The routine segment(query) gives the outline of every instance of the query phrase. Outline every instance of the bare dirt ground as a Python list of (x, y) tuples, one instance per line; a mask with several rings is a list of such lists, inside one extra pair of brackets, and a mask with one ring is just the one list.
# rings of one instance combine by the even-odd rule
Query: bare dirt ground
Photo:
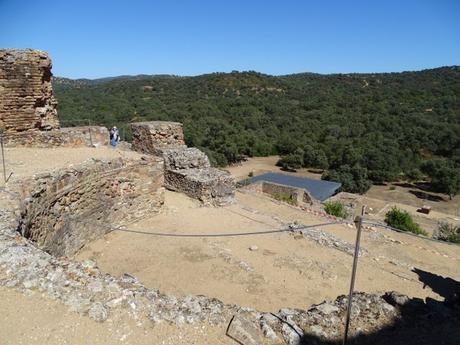
[[(304, 307), (347, 293), (352, 259), (349, 254), (288, 233), (241, 237), (203, 238), (169, 238), (119, 231), (115, 231), (86, 246), (75, 258), (79, 260), (93, 259), (102, 270), (116, 275), (128, 272), (136, 276), (146, 285), (179, 295), (202, 294), (219, 298), (228, 303), (236, 303), (268, 311), (286, 307)], [(234, 344), (224, 336), (225, 329), (200, 325), (177, 328), (162, 323), (154, 327), (150, 324), (138, 324), (119, 315), (111, 315), (107, 322), (100, 324), (67, 310), (63, 305), (37, 294), (27, 296), (2, 287), (0, 303), (0, 344), (110, 344), (115, 343), (140, 344)], [(364, 232), (362, 242), (367, 253), (360, 258), (356, 290), (381, 293), (392, 289), (411, 296), (441, 298), (419, 281), (417, 275), (411, 271), (411, 267), (459, 280), (460, 247), (432, 242), (381, 229)], [(255, 231), (284, 227), (293, 220), (308, 225), (323, 223), (328, 220), (275, 201), (262, 195), (238, 192), (236, 204), (222, 208), (201, 207), (198, 202), (178, 193), (167, 192), (164, 210), (159, 214), (126, 226), (130, 229), (149, 232), (156, 231), (171, 233), (217, 233)], [(7, 172), (13, 171), (11, 183), (25, 177), (81, 162), (89, 158), (108, 158), (138, 154), (130, 152), (101, 148), (61, 149), (6, 149)], [(253, 169), (256, 173), (279, 169), (267, 162), (276, 162), (276, 158), (255, 159), (255, 165), (228, 168), (236, 176), (245, 177)], [(352, 244), (356, 230), (345, 225), (334, 225), (321, 229)], [(255, 244), (258, 250), (248, 250)], [(302, 174), (312, 174), (305, 170)]]
[(0, 345), (24, 345), (39, 344), (56, 345), (71, 344), (76, 345), (137, 344), (141, 345), (162, 344), (167, 345), (210, 344), (225, 345), (234, 344), (230, 339), (221, 335), (226, 332), (222, 328), (205, 325), (183, 326), (179, 328), (163, 323), (154, 326), (150, 323), (146, 324), (138, 324), (131, 319), (118, 315), (113, 315), (104, 323), (98, 323), (85, 316), (69, 311), (67, 307), (58, 302), (36, 294), (27, 296), (7, 288), (1, 287), (0, 292)]
[[(386, 212), (394, 206), (406, 210), (413, 215), (414, 220), (424, 229), (430, 234), (436, 229), (439, 221), (446, 221), (453, 224), (460, 225), (460, 195), (451, 200), (446, 195), (427, 191), (414, 184), (406, 183), (390, 183), (387, 185), (374, 185), (363, 195), (352, 195), (359, 209), (361, 205), (366, 205), (371, 218), (377, 220), (383, 221)], [(279, 158), (278, 156), (271, 156), (269, 157), (261, 157), (249, 158), (246, 162), (226, 168), (229, 171), (238, 179), (246, 178), (251, 171), (255, 175), (267, 172), (279, 172), (317, 179), (321, 179), (321, 174), (312, 172), (307, 169), (300, 169), (295, 172), (285, 172), (275, 165)], [(429, 206), (433, 209), (428, 215), (417, 212), (417, 209), (425, 205)]]
[[(86, 246), (77, 256), (78, 260), (90, 259), (96, 261), (101, 270), (117, 275), (128, 272), (140, 278), (145, 284), (176, 295), (201, 294), (219, 298), (225, 302), (254, 307), (261, 310), (274, 311), (284, 307), (304, 308), (311, 304), (346, 293), (349, 282), (352, 256), (341, 251), (287, 233), (241, 237), (205, 238), (169, 238), (115, 231)], [(458, 268), (460, 261), (460, 247), (436, 243), (380, 229), (376, 232), (370, 231), (364, 233), (362, 245), (369, 252), (360, 259), (356, 290), (379, 293), (395, 290), (410, 296), (440, 298), (428, 288), (424, 288), (410, 268), (413, 267), (456, 279), (460, 279)], [(255, 231), (284, 227), (294, 221), (309, 225), (330, 221), (260, 195), (237, 193), (237, 203), (223, 208), (200, 207), (199, 203), (181, 194), (167, 191), (164, 210), (160, 214), (127, 226), (131, 230), (154, 232), (204, 234)], [(355, 236), (355, 229), (341, 224), (322, 228), (327, 232), (352, 244)], [(248, 249), (253, 245), (259, 247), (255, 252)], [(444, 257), (431, 251), (450, 256)]]
[[(68, 167), (74, 164), (79, 164), (84, 161), (92, 159), (115, 158), (120, 157), (124, 158), (137, 157), (142, 156), (134, 151), (127, 151), (105, 147), (91, 148), (87, 147), (73, 148), (65, 148), (57, 147), (55, 148), (40, 149), (34, 148), (6, 148), (4, 153), (5, 157), (6, 173), (6, 177), (11, 176), (7, 183), (13, 183), (25, 177), (31, 176), (35, 174), (47, 172), (61, 168)], [(2, 175), (0, 181), (0, 187), (4, 186), (4, 180)]]

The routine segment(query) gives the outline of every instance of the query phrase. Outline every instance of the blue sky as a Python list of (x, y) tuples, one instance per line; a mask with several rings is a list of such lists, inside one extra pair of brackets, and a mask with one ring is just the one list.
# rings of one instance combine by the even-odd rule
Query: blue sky
[(0, 47), (33, 48), (48, 51), (53, 59), (53, 73), (58, 76), (94, 78), (127, 74), (162, 74), (195, 75), (212, 72), (227, 72), (233, 70), (252, 70), (275, 75), (302, 72), (333, 73), (342, 72), (382, 72), (412, 70), (460, 64), (460, 0), (411, 0), (323, 1), (257, 0), (149, 1), (127, 0), (123, 1), (51, 0), (0, 0)]

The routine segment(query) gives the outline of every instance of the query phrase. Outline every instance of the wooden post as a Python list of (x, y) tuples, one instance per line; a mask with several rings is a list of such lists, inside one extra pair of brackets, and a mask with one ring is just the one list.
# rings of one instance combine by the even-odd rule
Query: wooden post
[(347, 344), (348, 334), (350, 319), (352, 305), (352, 301), (355, 282), (358, 259), (359, 255), (360, 241), (362, 228), (362, 224), (365, 211), (365, 206), (362, 206), (361, 215), (356, 217), (355, 222), (357, 229), (357, 233), (355, 247), (353, 262), (352, 273), (349, 293), (347, 310), (345, 328), (343, 342), (342, 344), (345, 345)]

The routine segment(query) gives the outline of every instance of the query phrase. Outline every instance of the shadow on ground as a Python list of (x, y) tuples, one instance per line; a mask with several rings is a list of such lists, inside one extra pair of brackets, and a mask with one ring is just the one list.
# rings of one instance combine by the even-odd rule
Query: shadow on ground
[[(374, 333), (368, 334), (363, 334), (349, 338), (348, 344), (367, 345), (380, 345), (378, 344), (403, 345), (411, 344), (422, 345), (430, 344), (437, 345), (456, 345), (460, 344), (460, 282), (425, 271), (416, 268), (412, 271), (418, 275), (419, 279), (425, 286), (430, 288), (445, 299), (443, 302), (428, 298), (424, 301), (418, 298), (413, 298), (401, 305), (396, 305), (400, 311), (400, 316), (394, 324), (385, 327)], [(300, 344), (304, 345), (308, 344), (325, 345), (342, 344), (342, 341), (336, 342), (324, 341), (312, 334), (305, 334), (301, 339)], [(394, 305), (394, 301), (387, 301)]]
[(420, 199), (427, 200), (435, 202), (445, 201), (445, 199), (440, 196), (421, 191), (415, 190), (409, 190), (409, 194), (410, 193), (414, 195), (418, 198)]

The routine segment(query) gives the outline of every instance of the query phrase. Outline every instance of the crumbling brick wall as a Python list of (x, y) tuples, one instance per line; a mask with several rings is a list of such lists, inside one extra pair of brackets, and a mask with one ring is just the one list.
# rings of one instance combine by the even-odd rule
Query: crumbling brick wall
[(72, 255), (87, 243), (99, 237), (124, 222), (158, 212), (164, 201), (164, 184), (163, 161), (154, 157), (143, 157), (146, 158), (130, 161), (125, 161), (120, 158), (106, 161), (102, 160), (93, 160), (79, 166), (58, 171), (54, 173), (39, 175), (28, 181), (23, 182), (22, 200), (26, 200), (22, 206), (19, 229), (23, 235), (33, 241), (40, 248), (56, 256), (67, 256)]
[(59, 124), (55, 107), (56, 103), (53, 93), (51, 82), (51, 61), (47, 53), (41, 51), (28, 49), (24, 50), (16, 49), (0, 49), (0, 129), (10, 132), (19, 132), (29, 130), (48, 130), (59, 127)]
[(28, 131), (12, 133), (8, 132), (3, 135), (3, 140), (6, 147), (39, 147), (43, 148), (56, 147), (79, 147), (83, 146), (94, 147), (105, 146), (109, 144), (109, 132), (106, 127), (94, 126), (88, 126), (86, 127), (71, 127), (51, 130), (49, 131)]
[(182, 124), (177, 122), (155, 121), (149, 122), (140, 122), (131, 124), (132, 132), (132, 149), (139, 152), (158, 156), (162, 156), (162, 151), (165, 149), (178, 148), (186, 148), (184, 138)]
[(193, 198), (200, 200), (203, 204), (217, 206), (221, 206), (229, 204), (234, 201), (235, 193), (235, 183), (233, 178), (228, 172), (210, 167), (210, 163), (208, 158), (205, 153), (196, 148), (189, 148), (185, 145), (182, 124), (175, 122), (153, 121), (151, 122), (141, 122), (132, 124), (132, 148), (137, 151), (161, 157), (164, 159), (165, 175), (165, 187), (171, 190), (181, 192)]

